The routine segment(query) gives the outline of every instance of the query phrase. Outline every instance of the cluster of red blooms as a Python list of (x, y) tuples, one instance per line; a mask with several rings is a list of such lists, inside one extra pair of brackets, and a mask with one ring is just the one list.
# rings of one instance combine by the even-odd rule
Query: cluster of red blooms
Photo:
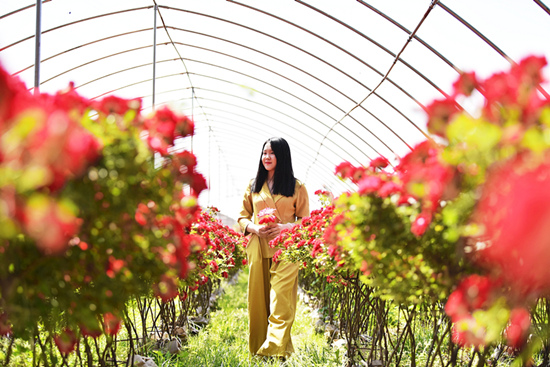
[(223, 225), (221, 221), (215, 217), (216, 208), (211, 208), (208, 210), (202, 211), (191, 230), (191, 235), (199, 236), (204, 240), (205, 246), (204, 251), (198, 252), (192, 260), (194, 268), (194, 272), (190, 273), (186, 281), (190, 285), (188, 289), (195, 290), (207, 283), (210, 277), (223, 278), (228, 278), (229, 272), (233, 269), (245, 264), (244, 260), (245, 256), (244, 251), (238, 245), (243, 236), (227, 226)]
[(417, 236), (422, 236), (432, 221), (433, 214), (438, 208), (442, 199), (446, 196), (450, 182), (454, 179), (454, 172), (451, 166), (444, 163), (439, 156), (442, 148), (430, 140), (417, 145), (411, 152), (401, 159), (400, 163), (392, 173), (382, 170), (390, 164), (385, 157), (379, 157), (371, 161), (369, 167), (355, 167), (348, 162), (341, 163), (336, 169), (336, 174), (345, 179), (349, 179), (357, 185), (357, 192), (362, 195), (375, 195), (384, 198), (394, 195), (398, 197), (395, 205), (410, 205), (413, 200), (421, 202), (422, 211), (415, 219), (411, 226), (411, 232)]
[[(487, 325), (475, 319), (473, 315), (474, 311), (480, 312), (480, 310), (487, 311), (498, 299), (501, 295), (499, 291), (501, 284), (485, 276), (471, 275), (463, 280), (456, 289), (449, 297), (445, 307), (445, 310), (453, 322), (453, 332), (452, 337), (454, 342), (463, 346), (478, 346), (487, 344), (489, 336), (487, 330), (493, 325)], [(517, 307), (511, 311), (507, 326), (504, 333), (509, 345), (514, 348), (521, 348), (525, 343), (529, 335), (529, 329), (531, 324), (529, 311), (522, 307)], [(489, 322), (495, 324), (495, 320), (490, 319)]]
[[(271, 247), (281, 247), (275, 254), (273, 259), (276, 263), (282, 256), (289, 261), (301, 263), (304, 268), (309, 268), (322, 273), (328, 269), (328, 266), (319, 266), (318, 262), (330, 261), (338, 262), (341, 260), (338, 255), (338, 251), (336, 245), (327, 245), (325, 240), (326, 232), (334, 217), (334, 204), (328, 204), (330, 193), (319, 190), (314, 194), (326, 198), (326, 204), (321, 209), (313, 210), (309, 216), (302, 219), (300, 224), (296, 225), (292, 230), (283, 230), (278, 237), (269, 242)], [(334, 267), (338, 266), (334, 263)]]
[[(194, 124), (189, 118), (178, 116), (166, 108), (157, 110), (151, 117), (143, 118), (140, 113), (141, 101), (124, 99), (112, 96), (97, 100), (89, 100), (79, 95), (71, 84), (67, 90), (52, 95), (46, 94), (32, 95), (17, 77), (12, 77), (0, 66), (0, 178), (0, 227), (0, 240), (7, 244), (18, 232), (35, 241), (37, 247), (46, 255), (63, 255), (70, 245), (77, 245), (84, 251), (89, 245), (79, 239), (82, 222), (78, 215), (80, 209), (62, 195), (67, 183), (79, 179), (101, 160), (109, 136), (107, 131), (98, 132), (99, 121), (110, 120), (121, 131), (140, 131), (150, 150), (162, 155), (163, 169), (169, 169), (171, 180), (190, 186), (191, 195), (183, 195), (180, 185), (175, 185), (174, 192), (167, 190), (167, 195), (174, 195), (169, 212), (162, 211), (154, 201), (139, 204), (133, 216), (138, 224), (149, 230), (160, 229), (169, 243), (165, 246), (151, 247), (166, 264), (173, 267), (181, 278), (185, 278), (189, 270), (189, 259), (199, 256), (200, 252), (219, 245), (205, 233), (190, 234), (192, 224), (199, 218), (200, 210), (196, 198), (206, 187), (206, 180), (196, 169), (196, 158), (191, 152), (170, 152), (176, 140), (194, 134)], [(120, 328), (121, 319), (111, 313), (104, 313), (101, 324), (92, 320), (91, 325), (81, 325), (81, 335), (96, 337), (102, 334), (115, 335)], [(177, 278), (166, 273), (154, 287), (154, 294), (167, 301), (177, 295)], [(74, 331), (66, 329), (53, 339), (63, 355), (74, 350), (77, 341)], [(127, 260), (109, 256), (105, 265), (106, 275), (112, 279), (127, 266)], [(12, 331), (7, 313), (0, 314), (0, 335), (6, 335)], [(98, 192), (89, 199), (104, 201), (104, 208), (110, 207), (102, 192)], [(120, 227), (132, 220), (132, 214), (126, 213), (121, 218)], [(220, 236), (222, 230), (216, 229), (213, 235)], [(229, 234), (219, 238), (224, 242)]]
[(259, 223), (260, 224), (275, 223), (276, 221), (276, 217), (274, 214), (276, 210), (277, 209), (271, 208), (265, 208), (258, 213)]
[[(550, 195), (547, 190), (550, 180), (550, 144), (548, 140), (550, 121), (550, 98), (541, 86), (543, 81), (542, 68), (548, 63), (544, 57), (530, 56), (513, 65), (509, 72), (496, 73), (485, 80), (479, 80), (474, 73), (463, 73), (453, 86), (453, 93), (447, 98), (434, 101), (426, 107), (429, 132), (445, 140), (448, 144), (438, 144), (431, 140), (419, 144), (399, 162), (392, 173), (382, 171), (387, 165), (385, 158), (375, 159), (369, 167), (354, 167), (346, 161), (337, 167), (336, 174), (357, 184), (359, 194), (385, 197), (395, 195), (397, 205), (407, 205), (414, 200), (420, 204), (420, 212), (411, 224), (411, 232), (420, 238), (429, 227), (442, 202), (455, 200), (461, 191), (470, 191), (481, 195), (468, 222), (459, 225), (476, 224), (480, 230), (471, 239), (478, 244), (468, 251), (470, 257), (490, 278), (475, 276), (466, 279), (449, 298), (446, 310), (455, 323), (455, 340), (460, 343), (478, 346), (486, 343), (484, 332), (472, 315), (476, 309), (488, 310), (500, 294), (513, 309), (506, 330), (508, 342), (515, 347), (521, 346), (525, 340), (530, 325), (529, 314), (524, 307), (531, 301), (550, 292), (550, 269), (543, 260), (550, 256), (549, 228), (550, 224)], [(474, 119), (464, 111), (457, 101), (470, 95), (476, 90), (485, 98), (480, 117)]]

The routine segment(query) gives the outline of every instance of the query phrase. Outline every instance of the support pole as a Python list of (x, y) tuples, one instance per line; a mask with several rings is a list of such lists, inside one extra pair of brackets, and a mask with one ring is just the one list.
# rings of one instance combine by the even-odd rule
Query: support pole
[(42, 0), (36, 0), (36, 21), (35, 44), (35, 62), (34, 67), (35, 71), (34, 80), (34, 93), (36, 96), (39, 92), (40, 80), (40, 65), (41, 59), (40, 55), (41, 41), (41, 32)]
[(154, 35), (153, 46), (153, 68), (152, 89), (152, 107), (153, 111), (155, 110), (155, 106), (156, 84), (156, 52), (157, 40), (156, 42), (157, 34), (157, 11), (158, 7), (156, 3), (155, 2), (154, 9), (154, 26), (153, 31)]

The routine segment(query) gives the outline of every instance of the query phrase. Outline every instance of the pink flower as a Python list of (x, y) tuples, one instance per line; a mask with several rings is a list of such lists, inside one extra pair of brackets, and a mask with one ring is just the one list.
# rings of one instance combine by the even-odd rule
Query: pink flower
[(411, 226), (411, 231), (415, 236), (419, 237), (423, 235), (430, 224), (432, 220), (432, 216), (431, 212), (423, 211), (416, 217)]
[(276, 217), (274, 214), (276, 210), (268, 207), (269, 208), (265, 208), (258, 213), (259, 223), (260, 224), (274, 223), (276, 221)]
[(400, 185), (399, 185), (393, 181), (387, 181), (382, 184), (382, 185), (378, 190), (378, 195), (383, 198), (387, 197), (393, 194), (397, 193), (401, 191), (401, 189)]
[(367, 175), (360, 180), (358, 186), (358, 193), (361, 194), (369, 194), (375, 192), (380, 188), (382, 184), (382, 180), (377, 176), (371, 175)]

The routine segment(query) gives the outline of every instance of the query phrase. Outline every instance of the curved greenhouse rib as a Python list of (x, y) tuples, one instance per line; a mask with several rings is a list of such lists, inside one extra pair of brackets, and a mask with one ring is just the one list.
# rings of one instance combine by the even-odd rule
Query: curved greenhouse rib
[[(253, 124), (251, 125), (240, 121), (243, 119), (256, 121), (247, 116), (241, 115), (237, 113), (216, 108), (207, 106), (204, 107), (206, 109), (241, 118), (241, 120), (235, 120), (226, 116), (207, 113), (208, 117), (213, 117), (221, 121), (214, 124), (210, 123), (208, 126), (204, 126), (204, 128), (208, 127), (219, 130), (223, 127), (235, 127), (223, 132), (228, 134), (232, 133), (234, 134), (237, 141), (240, 137), (242, 140), (242, 134), (233, 133), (235, 131), (242, 127), (250, 128), (258, 137), (261, 141), (266, 138), (265, 131), (260, 127), (256, 127), (260, 124)], [(300, 153), (297, 158), (299, 161), (303, 157), (309, 157), (313, 158), (313, 152), (309, 153), (303, 150), (300, 145), (293, 149)], [(327, 172), (333, 172), (335, 167), (335, 166), (330, 167), (327, 162), (319, 165)], [(307, 146), (303, 146), (312, 150), (314, 150)], [(342, 160), (346, 160), (340, 157), (338, 157)], [(322, 177), (317, 174), (316, 177)], [(164, 105), (162, 103), (158, 105)]]
[[(210, 125), (203, 128), (210, 127), (218, 131), (223, 131), (223, 135), (232, 136), (237, 140), (242, 137), (242, 134), (235, 133), (236, 128), (227, 128), (226, 130), (223, 128), (234, 126), (239, 129), (242, 126), (252, 129), (253, 135), (258, 137), (259, 141), (263, 141), (266, 137), (264, 132), (261, 128), (257, 128), (256, 125), (250, 125), (230, 118), (226, 116), (217, 115), (209, 113), (207, 115), (218, 119), (222, 119), (225, 121), (217, 123), (222, 125), (220, 126), (214, 126)], [(336, 165), (332, 166), (326, 165), (329, 163), (323, 163), (319, 162), (319, 167), (323, 168), (322, 172), (334, 172)], [(222, 110), (206, 107), (208, 109), (237, 116), (238, 117), (244, 117), (245, 119), (249, 119), (248, 117)], [(353, 187), (348, 181), (337, 181), (344, 187), (351, 190)], [(301, 157), (310, 156), (313, 155), (305, 152), (302, 154), (298, 154), (297, 160), (302, 160)], [(317, 173), (311, 176), (314, 178), (316, 177), (324, 181), (325, 177)], [(298, 152), (303, 152), (298, 143), (292, 150)], [(246, 153), (244, 149), (235, 148), (239, 151)], [(199, 119), (195, 122), (201, 123)], [(307, 164), (304, 160), (303, 164)]]
[[(242, 106), (203, 97), (196, 97), (207, 101), (211, 101), (233, 106), (242, 110), (256, 114), (265, 118), (269, 120), (272, 120), (293, 130), (308, 137), (310, 136), (306, 133), (297, 129), (292, 125), (284, 122), (274, 117), (252, 109)], [(228, 111), (212, 107), (209, 107), (210, 109), (226, 113), (228, 113), (244, 118), (250, 119), (250, 117), (246, 117), (246, 115), (242, 115)], [(331, 149), (327, 148), (329, 150), (336, 156), (342, 160), (346, 159)], [(366, 153), (362, 152), (370, 161), (371, 158)], [(340, 147), (339, 145), (332, 141), (336, 146)], [(321, 134), (314, 130), (312, 130), (319, 134)]]
[[(97, 43), (115, 38), (145, 31), (150, 31), (154, 28), (145, 28), (147, 29), (142, 29), (134, 31), (126, 32), (107, 37), (89, 42), (70, 48), (41, 60), (41, 63), (48, 61), (62, 55), (83, 47), (91, 45)], [(25, 71), (34, 67), (34, 64), (32, 64), (16, 72), (12, 75), (17, 75)], [(110, 55), (110, 56), (124, 53), (125, 52), (121, 52)], [(57, 75), (56, 77), (64, 74), (64, 72)], [(157, 43), (157, 45), (161, 45), (164, 43)], [(103, 59), (104, 58), (99, 58), (95, 61)], [(133, 49), (135, 50), (139, 49), (144, 47)], [(73, 70), (77, 68), (75, 68), (68, 70)], [(158, 29), (163, 27), (157, 27)], [(151, 45), (146, 47), (152, 47)], [(80, 66), (85, 65), (84, 63)]]
[[(293, 98), (302, 102), (317, 110), (331, 120), (335, 121), (335, 119), (327, 113), (316, 106), (291, 93), (287, 90), (281, 88), (266, 81), (236, 70), (215, 64), (209, 63), (203, 61), (185, 58), (183, 60), (195, 62), (223, 69), (234, 73), (239, 74), (251, 79), (256, 80), (289, 95)], [(257, 93), (261, 94), (278, 102), (286, 105), (309, 117), (323, 126), (329, 129), (329, 126), (320, 120), (310, 115), (297, 107), (263, 92), (257, 90)], [(347, 126), (343, 125), (344, 128), (352, 134), (356, 135), (359, 139), (377, 154), (382, 155), (377, 149), (372, 146), (360, 136), (351, 131)], [(398, 157), (389, 146), (376, 135), (367, 128), (365, 128), (368, 132), (376, 138), (391, 152), (397, 157)], [(148, 63), (121, 70), (112, 74), (145, 66), (152, 64)], [(351, 145), (360, 150), (357, 146), (349, 141), (345, 136), (338, 134), (338, 135), (345, 140)], [(108, 76), (106, 75), (80, 85), (78, 86), (80, 87)], [(296, 84), (308, 90), (310, 90), (298, 83)], [(165, 60), (159, 62), (174, 61), (173, 60)], [(201, 88), (194, 88), (198, 90), (205, 90)], [(271, 71), (270, 69), (263, 68), (266, 70)], [(205, 75), (201, 75), (201, 76), (205, 77)], [(227, 82), (229, 81), (223, 80), (223, 81)], [(255, 64), (251, 63), (253, 65), (257, 65)]]
[[(308, 105), (322, 113), (332, 120), (336, 120), (316, 106), (291, 93), (286, 90), (244, 73), (218, 65), (197, 60), (183, 58), (183, 60), (198, 62), (231, 71), (259, 81), (279, 90)], [(294, 83), (324, 99), (310, 89), (300, 84), (269, 69), (246, 60), (238, 58), (234, 56), (198, 46), (190, 45), (176, 42), (176, 44), (192, 47), (196, 47), (202, 49), (214, 52), (246, 62), (271, 72)], [(134, 49), (123, 51), (96, 59), (67, 70), (42, 82), (45, 83), (67, 72), (72, 71), (78, 68), (103, 59), (123, 53), (145, 48), (153, 46), (149, 45)], [(79, 88), (107, 77), (125, 71), (130, 70), (149, 65), (152, 63), (148, 63), (135, 66), (104, 75), (95, 79), (88, 81), (74, 87)], [(397, 155), (388, 145), (369, 129), (354, 118), (355, 117), (349, 116), (372, 135), (386, 147), (391, 152), (397, 157)], [(359, 138), (363, 142), (379, 155), (381, 154), (365, 140), (354, 132), (348, 127), (343, 125), (345, 129)], [(328, 128), (329, 126), (315, 118), (315, 120)], [(342, 109), (328, 101), (336, 108), (343, 112)], [(163, 62), (176, 60), (175, 58), (168, 60), (158, 61)], [(379, 121), (381, 121), (379, 118), (371, 113), (372, 116)], [(169, 45), (168, 41), (159, 45)], [(301, 110), (293, 106), (290, 106), (301, 112)], [(347, 140), (347, 139), (340, 134), (338, 135)], [(261, 93), (272, 98), (274, 97)], [(99, 96), (93, 98), (101, 97)], [(290, 105), (285, 102), (285, 104)]]
[[(135, 8), (131, 9), (127, 9), (109, 13), (102, 14), (87, 18), (81, 19), (76, 21), (63, 24), (46, 30), (42, 31), (42, 35), (65, 27), (84, 22), (91, 20), (98, 19), (103, 17), (108, 16), (129, 12), (141, 10), (150, 9), (155, 6), (147, 6), (145, 7)], [(31, 39), (36, 36), (32, 35), (19, 40), (11, 44), (0, 49), (0, 52), (3, 51), (20, 43)]]
[[(355, 0), (365, 6), (388, 21), (393, 24), (406, 33), (410, 35), (412, 31), (410, 31), (392, 18), (387, 15), (371, 5), (362, 0)], [(431, 46), (421, 38), (415, 35), (413, 38), (424, 46), (446, 63), (456, 71), (460, 74), (462, 70), (456, 66), (449, 60)]]
[[(143, 46), (118, 52), (116, 53), (104, 56), (87, 62), (66, 70), (41, 82), (41, 85), (63, 75), (67, 73), (93, 63), (126, 53), (148, 48), (152, 47), (152, 45), (146, 45), (148, 46)], [(105, 74), (100, 77), (90, 81), (84, 83), (79, 85), (78, 88), (83, 86), (112, 75), (125, 71), (137, 68), (144, 65), (140, 65), (117, 71), (113, 73)], [(167, 45), (170, 43), (161, 43), (160, 45)], [(145, 65), (152, 65), (152, 63), (144, 64)], [(167, 61), (174, 61), (172, 60), (164, 60)], [(158, 60), (157, 63), (161, 63)]]
[[(34, 7), (36, 7), (36, 4), (32, 4), (27, 6), (10, 12), (2, 15), (0, 16), (0, 20), (6, 17), (13, 15), (17, 13), (28, 9)], [(52, 1), (50, 0), (46, 0), (46, 1), (41, 2), (43, 3), (48, 1)]]
[[(409, 36), (406, 42), (403, 46), (400, 51), (396, 56), (392, 64), (382, 79), (378, 84), (363, 100), (344, 115), (341, 119), (337, 121), (325, 135), (321, 141), (319, 146), (317, 156), (320, 150), (328, 136), (333, 130), (345, 117), (349, 115), (372, 95), (374, 94), (377, 89), (381, 86), (388, 77), (390, 73), (396, 64), (401, 55), (404, 51), (418, 30), (432, 10), (438, 1), (439, 0), (433, 0), (424, 15), (420, 21), (417, 25), (414, 31)], [(420, 130), (416, 124), (413, 125), (423, 133), (423, 135), (429, 140), (433, 139), (424, 132), (425, 131)], [(317, 159), (316, 156), (314, 163)]]
[[(205, 109), (215, 111), (237, 117), (241, 119), (245, 119), (254, 121), (258, 126), (258, 121), (253, 119), (249, 116), (226, 110), (214, 107), (206, 106), (205, 105)], [(299, 133), (304, 134), (304, 133), (296, 129), (289, 124), (281, 121), (268, 115), (255, 111), (245, 107), (239, 106), (235, 106), (245, 111), (250, 112), (275, 121), (280, 124), (299, 132)], [(347, 160), (341, 156), (337, 153), (331, 149), (327, 147), (327, 148), (333, 155), (338, 157), (340, 161), (341, 160)], [(309, 156), (313, 158), (313, 154), (306, 154)], [(253, 124), (246, 126), (255, 126)], [(312, 150), (314, 148), (307, 147)], [(367, 157), (369, 156), (365, 154)]]
[[(317, 77), (298, 67), (274, 56), (242, 44), (218, 37), (190, 30), (169, 26), (164, 27), (157, 27), (157, 29), (166, 28), (187, 32), (216, 39), (248, 49), (261, 54), (289, 66), (322, 83), (340, 94), (355, 104), (358, 103), (341, 91)], [(197, 46), (175, 42), (178, 44), (202, 49), (217, 53), (249, 63), (269, 71), (279, 76), (299, 85), (314, 94), (342, 112), (345, 111), (321, 95), (289, 78), (275, 72), (262, 66), (240, 58), (214, 50)], [(56, 57), (79, 48), (103, 41), (122, 36), (140, 32), (152, 30), (154, 28), (148, 28), (119, 34), (82, 44), (54, 55), (42, 60), (42, 62), (50, 60)], [(109, 57), (153, 46), (150, 45), (119, 52), (96, 59), (67, 70), (44, 81), (41, 84), (45, 83), (70, 71), (74, 71), (80, 67), (105, 59)], [(363, 110), (374, 118), (386, 128), (410, 149), (412, 148), (403, 138), (377, 116), (370, 111), (362, 107)], [(397, 157), (397, 154), (382, 140), (362, 123), (352, 116), (349, 116), (359, 125), (370, 133)], [(382, 100), (409, 122), (413, 123), (409, 118), (389, 102), (380, 96), (378, 97)], [(33, 67), (33, 64), (14, 74), (15, 75)], [(170, 44), (170, 42), (157, 43), (157, 46)], [(361, 140), (366, 143), (362, 137), (350, 131)]]
[(439, 6), (474, 33), (492, 48), (509, 62), (512, 64), (516, 63), (511, 58), (494, 43), (486, 37), (479, 31), (464, 19), (448, 7), (441, 2), (439, 2)]
[[(225, 19), (217, 17), (207, 14), (199, 13), (194, 11), (183, 9), (164, 6), (161, 6), (162, 8), (189, 13), (194, 15), (203, 16), (212, 19), (228, 23), (255, 32), (282, 43), (295, 49), (323, 63), (341, 73), (349, 78), (364, 88), (369, 90), (371, 89), (339, 68), (332, 64), (309, 52), (299, 47), (281, 39), (266, 33), (250, 27)], [(384, 98), (378, 96), (381, 100), (398, 113), (402, 116), (413, 125), (416, 126), (413, 121), (409, 118), (402, 112), (393, 105), (388, 103)], [(417, 100), (416, 103), (422, 106)], [(417, 127), (422, 134), (422, 130)]]
[[(474, 33), (492, 48), (504, 58), (512, 65), (516, 65), (516, 62), (511, 58), (502, 50), (494, 43), (485, 36), (468, 22), (442, 3), (439, 3), (440, 6), (452, 16), (460, 22)], [(540, 92), (544, 94), (546, 98), (550, 98), (550, 96), (543, 87), (539, 84), (537, 88)], [(541, 5), (545, 4), (539, 4), (542, 8), (548, 12), (548, 8)]]
[[(366, 66), (380, 76), (383, 76), (385, 81), (386, 80), (412, 100), (422, 108), (424, 108), (423, 104), (421, 103), (409, 93), (401, 87), (401, 85), (395, 83), (381, 72), (360, 58), (323, 37), (298, 25), (275, 15), (248, 5), (237, 2), (233, 0), (225, 0), (227, 1), (242, 6), (269, 16), (293, 26), (303, 31), (316, 37), (343, 52)], [(341, 72), (356, 82), (369, 91), (369, 95), (374, 93), (375, 91), (370, 88), (336, 67), (322, 59), (315, 57), (319, 60)], [(422, 134), (426, 135), (414, 122), (410, 121)], [(311, 55), (310, 53), (296, 46), (293, 46), (301, 51)], [(375, 93), (376, 96), (385, 101), (382, 97)], [(280, 41), (285, 43), (287, 42), (276, 38)], [(437, 89), (443, 93), (438, 87)]]
[[(344, 22), (325, 12), (301, 0), (294, 0), (297, 2), (323, 15), (333, 21), (345, 27), (367, 40), (387, 53), (391, 56), (395, 58), (396, 56), (393, 52), (388, 49), (370, 37)], [(449, 98), (449, 95), (442, 89), (438, 86), (422, 73), (407, 62), (401, 58), (397, 60), (404, 65), (429, 84), (444, 96)], [(376, 72), (382, 77), (382, 73), (377, 70)], [(393, 84), (395, 84), (389, 78), (387, 79)]]
[(544, 11), (550, 15), (550, 8), (546, 5), (540, 0), (534, 0), (536, 4), (540, 6)]

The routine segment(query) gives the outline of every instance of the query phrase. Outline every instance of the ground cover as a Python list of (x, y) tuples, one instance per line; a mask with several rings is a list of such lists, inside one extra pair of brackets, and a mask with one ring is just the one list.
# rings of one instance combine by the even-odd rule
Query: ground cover
[(246, 298), (247, 270), (239, 273), (236, 285), (224, 286), (224, 295), (218, 300), (215, 311), (211, 313), (210, 323), (199, 333), (190, 337), (180, 353), (173, 355), (159, 351), (153, 352), (152, 356), (158, 366), (253, 366), (319, 366), (345, 366), (345, 350), (330, 346), (324, 334), (315, 333), (312, 310), (303, 303), (299, 302), (295, 323), (292, 331), (292, 335), (296, 353), (286, 361), (253, 359), (249, 359), (247, 338), (248, 320)]

